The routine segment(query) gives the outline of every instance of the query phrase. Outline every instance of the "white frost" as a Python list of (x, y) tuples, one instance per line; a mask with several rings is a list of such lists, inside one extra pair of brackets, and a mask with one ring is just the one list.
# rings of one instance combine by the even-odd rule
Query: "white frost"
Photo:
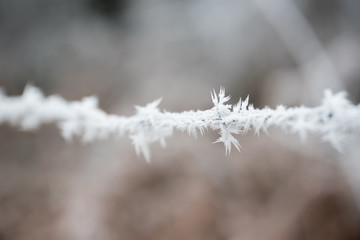
[(321, 135), (323, 140), (330, 142), (335, 148), (341, 151), (343, 143), (350, 137), (360, 135), (360, 105), (354, 105), (346, 99), (346, 94), (342, 92), (335, 94), (328, 90), (326, 91), (321, 105), (314, 108), (301, 107), (289, 108), (279, 106), (275, 109), (266, 108), (262, 109), (255, 109), (249, 102), (249, 96), (244, 101), (240, 100), (236, 105), (226, 104), (231, 97), (225, 95), (225, 91), (222, 87), (218, 95), (213, 91), (211, 96), (214, 107), (208, 110), (200, 111), (188, 111), (180, 113), (171, 113), (158, 110), (161, 98), (143, 107), (136, 106), (136, 115), (125, 117), (108, 114), (98, 108), (98, 103), (96, 97), (88, 97), (79, 101), (69, 102), (58, 96), (45, 97), (38, 88), (27, 86), (22, 96), (7, 96), (0, 90), (0, 124), (8, 123), (15, 127), (19, 127), (23, 130), (35, 130), (43, 124), (54, 123), (60, 128), (64, 138), (68, 140), (75, 136), (80, 136), (84, 142), (107, 138), (111, 135), (127, 135), (132, 141), (137, 153), (143, 155), (147, 161), (150, 161), (150, 150), (149, 145), (155, 142), (160, 142), (164, 147), (166, 137), (171, 136), (174, 130), (188, 131), (189, 135), (197, 136), (197, 130), (203, 135), (205, 130), (219, 131), (220, 137), (215, 141), (224, 143), (226, 154), (230, 153), (232, 144), (240, 151), (240, 145), (233, 135), (246, 134), (250, 129), (257, 133), (265, 131), (272, 126), (277, 126), (298, 134), (304, 139), (309, 132)]

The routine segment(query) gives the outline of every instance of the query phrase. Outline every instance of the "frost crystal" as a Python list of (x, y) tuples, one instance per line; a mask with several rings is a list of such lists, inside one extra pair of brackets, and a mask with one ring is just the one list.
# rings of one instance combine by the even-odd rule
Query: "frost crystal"
[(25, 130), (33, 130), (47, 123), (55, 123), (61, 129), (63, 137), (67, 140), (71, 139), (74, 135), (81, 137), (83, 142), (88, 142), (97, 139), (103, 139), (113, 135), (127, 135), (131, 139), (137, 153), (143, 155), (147, 161), (150, 161), (150, 143), (159, 142), (162, 146), (166, 145), (165, 139), (173, 134), (173, 130), (187, 131), (189, 135), (197, 136), (197, 130), (203, 135), (205, 130), (219, 131), (220, 136), (215, 142), (223, 142), (226, 154), (230, 153), (232, 144), (239, 151), (241, 146), (234, 135), (245, 134), (251, 129), (257, 134), (261, 131), (265, 131), (272, 126), (276, 126), (290, 130), (290, 132), (299, 134), (304, 140), (309, 132), (320, 134), (323, 140), (330, 142), (335, 148), (341, 151), (343, 143), (351, 137), (360, 135), (360, 105), (354, 105), (347, 100), (344, 92), (334, 94), (326, 89), (321, 106), (313, 108), (300, 107), (292, 108), (286, 108), (280, 105), (275, 109), (266, 108), (262, 109), (255, 109), (249, 102), (249, 96), (244, 100), (240, 99), (238, 103), (234, 105), (227, 104), (231, 96), (226, 96), (224, 88), (220, 88), (219, 94), (216, 94), (215, 90), (211, 92), (211, 98), (214, 105), (211, 109), (202, 111), (188, 111), (180, 113), (161, 112), (158, 108), (161, 98), (143, 107), (136, 106), (136, 114), (129, 117), (110, 115), (98, 108), (98, 103), (96, 97), (87, 97), (80, 101), (69, 102), (58, 96), (44, 97), (40, 90), (31, 86), (27, 86), (22, 96), (8, 97), (0, 88), (0, 124), (7, 123)]

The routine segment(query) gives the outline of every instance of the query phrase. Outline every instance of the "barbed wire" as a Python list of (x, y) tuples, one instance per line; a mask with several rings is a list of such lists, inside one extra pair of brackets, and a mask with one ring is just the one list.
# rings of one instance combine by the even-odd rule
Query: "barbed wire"
[(335, 94), (326, 89), (321, 105), (317, 107), (309, 108), (303, 106), (290, 108), (279, 106), (274, 109), (267, 108), (259, 109), (254, 108), (249, 102), (249, 96), (244, 100), (240, 99), (238, 103), (234, 105), (226, 104), (231, 97), (225, 95), (225, 90), (221, 87), (218, 94), (214, 91), (210, 94), (214, 105), (211, 109), (176, 113), (160, 111), (159, 106), (161, 98), (142, 107), (136, 105), (136, 114), (129, 117), (108, 114), (98, 108), (98, 102), (96, 97), (86, 97), (79, 101), (69, 102), (57, 95), (45, 97), (37, 87), (27, 86), (21, 96), (7, 96), (0, 90), (0, 124), (7, 123), (15, 127), (19, 127), (23, 130), (34, 130), (44, 124), (55, 123), (60, 129), (63, 137), (67, 140), (79, 135), (84, 143), (98, 139), (104, 139), (114, 135), (127, 136), (131, 139), (137, 153), (143, 155), (147, 161), (150, 161), (150, 150), (149, 145), (158, 141), (162, 146), (166, 145), (165, 139), (173, 134), (174, 130), (180, 130), (196, 137), (198, 133), (204, 134), (205, 130), (219, 131), (220, 136), (215, 142), (223, 142), (226, 154), (230, 153), (232, 145), (240, 151), (240, 145), (234, 135), (245, 134), (252, 129), (257, 134), (261, 131), (267, 132), (269, 127), (276, 126), (284, 130), (299, 134), (304, 139), (309, 132), (319, 134), (323, 140), (330, 142), (340, 152), (343, 144), (349, 136), (360, 136), (360, 105), (354, 105), (346, 97), (345, 91)]

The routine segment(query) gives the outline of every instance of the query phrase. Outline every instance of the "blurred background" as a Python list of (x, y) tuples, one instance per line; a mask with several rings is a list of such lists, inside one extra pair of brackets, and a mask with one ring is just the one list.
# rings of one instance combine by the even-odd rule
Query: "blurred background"
[[(258, 108), (283, 104), (289, 106), (301, 105), (314, 106), (320, 104), (324, 89), (328, 88), (334, 91), (347, 91), (349, 99), (357, 105), (360, 100), (360, 0), (230, 0), (224, 1), (203, 0), (0, 0), (0, 85), (8, 95), (20, 95), (27, 83), (40, 87), (46, 95), (58, 94), (69, 100), (78, 100), (85, 96), (98, 95), (101, 108), (110, 113), (129, 116), (134, 113), (134, 105), (142, 105), (163, 96), (160, 108), (170, 112), (211, 108), (210, 91), (224, 85), (233, 103), (250, 94), (250, 101)], [(113, 240), (118, 239), (215, 239), (277, 240), (288, 239), (360, 239), (360, 160), (359, 139), (350, 139), (344, 153), (339, 153), (317, 136), (310, 136), (304, 143), (295, 136), (273, 128), (268, 135), (254, 136), (250, 134), (239, 137), (243, 152), (232, 152), (228, 157), (222, 144), (211, 144), (218, 138), (216, 133), (208, 132), (197, 140), (179, 132), (169, 139), (167, 149), (152, 145), (152, 163), (147, 165), (142, 157), (137, 157), (129, 139), (114, 139), (82, 145), (77, 139), (70, 143), (64, 141), (56, 127), (49, 124), (34, 132), (23, 132), (2, 124), (0, 128), (0, 240), (35, 239)]]

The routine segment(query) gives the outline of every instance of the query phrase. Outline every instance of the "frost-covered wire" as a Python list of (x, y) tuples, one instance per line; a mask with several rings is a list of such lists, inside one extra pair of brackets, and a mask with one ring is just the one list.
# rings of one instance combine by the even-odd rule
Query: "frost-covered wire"
[(130, 137), (137, 153), (144, 155), (146, 160), (150, 161), (150, 152), (149, 145), (154, 142), (158, 142), (165, 147), (165, 139), (173, 134), (174, 130), (186, 131), (196, 137), (198, 132), (203, 135), (205, 130), (219, 131), (220, 137), (214, 142), (222, 142), (225, 146), (226, 154), (230, 153), (232, 145), (240, 151), (240, 145), (234, 135), (245, 134), (252, 129), (256, 133), (265, 131), (272, 126), (278, 126), (304, 137), (310, 132), (320, 134), (324, 140), (329, 142), (336, 148), (340, 150), (343, 141), (350, 135), (360, 135), (360, 105), (354, 105), (347, 99), (344, 92), (334, 94), (330, 91), (326, 91), (321, 105), (313, 108), (302, 107), (288, 108), (279, 105), (276, 109), (265, 108), (256, 110), (249, 102), (249, 97), (234, 105), (226, 104), (231, 97), (225, 95), (225, 91), (222, 87), (218, 95), (214, 90), (211, 94), (212, 101), (214, 106), (210, 109), (201, 111), (187, 111), (179, 113), (173, 113), (159, 110), (160, 99), (150, 103), (143, 107), (136, 106), (136, 115), (126, 117), (108, 114), (98, 108), (98, 103), (96, 97), (87, 97), (79, 101), (69, 102), (58, 96), (45, 97), (39, 89), (27, 85), (22, 96), (7, 96), (0, 90), (0, 124), (7, 123), (25, 130), (34, 130), (43, 124), (54, 123), (61, 129), (62, 135), (67, 141), (74, 136), (80, 136), (84, 142), (107, 138), (111, 135), (126, 135)]

